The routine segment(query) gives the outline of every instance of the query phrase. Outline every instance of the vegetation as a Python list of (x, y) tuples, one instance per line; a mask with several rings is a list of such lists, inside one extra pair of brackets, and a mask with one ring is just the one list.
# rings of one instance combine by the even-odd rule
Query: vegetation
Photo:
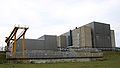
[(41, 64), (0, 64), (0, 68), (120, 68), (120, 52), (104, 52), (104, 60), (102, 61), (98, 61), (84, 62), (75, 62), (73, 63), (74, 62), (64, 63), (55, 63)]
[(1, 53), (0, 54), (0, 64), (5, 63), (7, 62), (6, 57), (6, 56), (5, 52)]

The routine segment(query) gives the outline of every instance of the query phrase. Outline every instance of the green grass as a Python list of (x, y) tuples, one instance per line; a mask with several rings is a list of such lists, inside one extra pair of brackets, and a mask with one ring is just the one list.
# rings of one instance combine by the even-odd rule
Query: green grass
[(104, 59), (106, 60), (102, 61), (97, 61), (83, 62), (75, 62), (73, 63), (74, 62), (64, 63), (57, 63), (43, 64), (0, 64), (0, 68), (120, 68), (120, 52), (104, 52)]

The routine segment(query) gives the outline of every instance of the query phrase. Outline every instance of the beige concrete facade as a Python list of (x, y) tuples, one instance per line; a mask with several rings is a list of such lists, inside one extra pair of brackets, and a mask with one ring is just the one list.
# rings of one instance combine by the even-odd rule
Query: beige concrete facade
[(73, 30), (72, 33), (73, 46), (74, 47), (80, 47), (80, 38), (81, 28), (77, 28)]
[(80, 39), (81, 37), (80, 41), (81, 39), (80, 43), (81, 41), (81, 47), (85, 48), (84, 47), (86, 48), (87, 47), (92, 47), (92, 43), (91, 32), (91, 28), (90, 28), (86, 26), (82, 26), (81, 28), (81, 32)]
[(82, 27), (75, 29), (72, 31), (72, 37), (73, 43), (73, 47), (82, 47), (83, 48), (88, 47), (92, 47), (92, 43), (91, 32), (91, 28), (86, 26), (82, 26)]
[(115, 37), (114, 30), (111, 30), (111, 39), (112, 47), (114, 48), (116, 44), (115, 43)]
[(67, 43), (66, 36), (61, 35), (57, 37), (57, 41), (58, 47), (64, 48), (67, 47)]

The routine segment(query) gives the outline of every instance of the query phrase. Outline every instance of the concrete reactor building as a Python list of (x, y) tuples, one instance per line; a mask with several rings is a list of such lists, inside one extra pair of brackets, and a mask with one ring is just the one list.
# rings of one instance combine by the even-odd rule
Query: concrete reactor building
[[(71, 30), (70, 31), (63, 34), (58, 37), (65, 37), (67, 42), (64, 42), (64, 45), (66, 46), (63, 46), (63, 42), (62, 44), (59, 43), (59, 47), (61, 45), (61, 47), (75, 47), (76, 49), (76, 47), (83, 48), (96, 48), (105, 50), (106, 49), (111, 50), (109, 49), (115, 48), (115, 41), (114, 30), (111, 30), (110, 28), (110, 24), (108, 24), (97, 22), (92, 22), (90, 23), (85, 25), (78, 28), (76, 27), (75, 29)], [(59, 40), (63, 40), (62, 38)]]
[[(84, 25), (80, 27), (76, 27), (76, 28), (60, 35), (61, 36), (53, 35), (46, 35), (42, 36), (37, 39), (25, 39), (23, 34), (23, 38), (23, 39), (13, 39), (17, 41), (18, 42), (13, 42), (11, 45), (9, 39), (13, 40), (12, 37), (13, 37), (12, 34), (6, 39), (7, 45), (7, 52), (6, 54), (8, 59), (19, 59), (23, 58), (27, 59), (39, 59), (43, 60), (43, 58), (45, 62), (53, 61), (64, 61), (62, 60), (66, 61), (70, 60), (74, 61), (82, 61), (79, 59), (83, 58), (88, 59), (89, 57), (89, 60), (95, 58), (101, 58), (103, 56), (103, 52), (102, 54), (101, 50), (105, 50), (109, 51), (110, 50), (114, 50), (115, 46), (115, 37), (114, 30), (111, 30), (110, 28), (110, 24), (108, 24), (97, 22), (91, 22), (91, 23)], [(14, 36), (16, 32), (14, 31), (15, 29), (13, 30), (13, 34)], [(21, 44), (25, 43), (25, 45), (24, 46)], [(44, 61), (41, 61), (37, 63), (40, 63)], [(24, 38), (25, 41), (23, 41)], [(24, 34), (26, 33), (22, 33)], [(35, 60), (31, 60), (33, 61)], [(15, 44), (17, 45), (14, 45)], [(49, 59), (51, 60), (48, 60)]]

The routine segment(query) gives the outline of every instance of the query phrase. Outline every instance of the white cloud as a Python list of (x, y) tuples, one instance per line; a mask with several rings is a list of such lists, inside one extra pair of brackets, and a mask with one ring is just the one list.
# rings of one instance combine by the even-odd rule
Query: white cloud
[[(6, 34), (7, 33), (11, 31), (10, 28), (15, 24), (17, 24), (28, 25), (30, 28), (27, 33), (26, 37), (29, 38), (37, 38), (42, 35), (45, 34), (56, 34), (58, 35), (63, 33), (67, 31), (76, 27), (76, 26), (78, 27), (93, 21), (98, 21), (108, 23), (114, 26), (111, 27), (117, 31), (116, 33), (118, 37), (117, 38), (117, 43), (120, 36), (118, 36), (120, 32), (118, 29), (119, 29), (119, 27), (118, 25), (120, 20), (119, 19), (120, 16), (118, 11), (120, 11), (120, 4), (119, 6), (120, 1), (118, 0), (93, 0), (95, 1), (87, 0), (1, 0), (0, 3), (0, 30), (1, 30), (0, 34), (2, 34), (2, 37), (3, 39)], [(116, 44), (119, 45), (119, 43)]]

